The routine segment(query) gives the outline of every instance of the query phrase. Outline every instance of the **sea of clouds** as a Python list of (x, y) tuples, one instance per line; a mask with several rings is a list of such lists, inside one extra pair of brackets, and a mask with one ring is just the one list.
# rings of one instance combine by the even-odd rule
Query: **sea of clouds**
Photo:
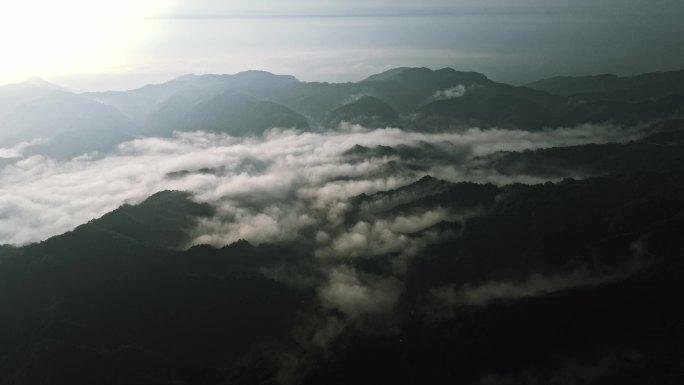
[(418, 146), (426, 143), (462, 154), (464, 159), (500, 152), (631, 139), (635, 135), (615, 127), (591, 125), (534, 132), (507, 130), (482, 130), (475, 128), (459, 133), (420, 133), (391, 128), (372, 130), (349, 124), (334, 132), (310, 133), (275, 129), (260, 137), (242, 138), (203, 132), (179, 133), (169, 138), (141, 138), (123, 143), (111, 154), (88, 154), (65, 161), (60, 161), (39, 155), (22, 157), (20, 152), (30, 144), (11, 149), (0, 149), (2, 160), (0, 171), (0, 244), (20, 245), (43, 240), (70, 230), (79, 225), (115, 209), (123, 203), (138, 203), (154, 193), (163, 190), (191, 191), (197, 201), (213, 204), (218, 213), (217, 217), (203, 221), (193, 232), (193, 243), (206, 243), (218, 246), (245, 239), (256, 244), (295, 238), (302, 228), (335, 226), (339, 223), (351, 197), (405, 186), (427, 174), (450, 181), (491, 182), (497, 184), (516, 182), (534, 183), (541, 181), (527, 176), (506, 177), (492, 173), (466, 174), (461, 163), (443, 163), (426, 164), (423, 172), (400, 172), (387, 166), (401, 161), (392, 155), (353, 161), (343, 153), (356, 145), (372, 148), (376, 146)]

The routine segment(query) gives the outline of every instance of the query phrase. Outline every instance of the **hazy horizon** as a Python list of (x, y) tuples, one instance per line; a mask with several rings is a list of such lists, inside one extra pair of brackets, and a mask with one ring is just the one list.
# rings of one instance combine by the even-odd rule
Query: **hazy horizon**
[(399, 68), (427, 68), (433, 71), (446, 68), (451, 68), (457, 71), (482, 73), (491, 80), (521, 86), (539, 80), (543, 80), (555, 77), (577, 77), (607, 75), (614, 75), (618, 77), (629, 77), (636, 76), (648, 73), (671, 72), (682, 71), (684, 67), (643, 72), (624, 73), (604, 72), (582, 73), (569, 74), (565, 73), (554, 74), (550, 74), (546, 77), (532, 78), (528, 80), (516, 82), (513, 81), (509, 82), (490, 76), (486, 73), (474, 70), (465, 70), (448, 66), (441, 67), (429, 66), (406, 66), (398, 65), (384, 68), (376, 72), (369, 72), (368, 74), (346, 79), (329, 80), (321, 79), (303, 79), (290, 73), (275, 72), (259, 68), (247, 68), (232, 72), (179, 73), (166, 76), (150, 77), (150, 82), (141, 77), (137, 83), (133, 81), (128, 85), (122, 85), (118, 86), (114, 85), (108, 88), (89, 88), (81, 89), (68, 86), (61, 82), (53, 81), (53, 79), (44, 77), (38, 74), (34, 74), (19, 80), (1, 84), (0, 87), (10, 85), (39, 81), (45, 82), (64, 89), (64, 90), (77, 93), (117, 91), (128, 91), (140, 88), (149, 85), (162, 84), (186, 76), (225, 75), (237, 75), (246, 72), (265, 72), (280, 76), (293, 76), (302, 82), (344, 83), (351, 82), (360, 82), (373, 75), (381, 73), (388, 70)]
[(587, 75), (610, 73), (622, 76), (684, 68), (684, 53), (679, 49), (684, 43), (680, 22), (684, 9), (680, 2), (665, 0), (643, 4), (637, 1), (619, 2), (612, 0), (585, 2), (556, 1), (551, 4), (534, 0), (472, 2), (431, 0), (418, 4), (405, 0), (394, 2), (315, 2), (300, 0), (283, 5), (273, 1), (248, 2), (238, 1), (229, 3), (212, 0), (191, 3), (169, 0), (124, 1), (96, 6), (82, 0), (70, 0), (57, 5), (38, 0), (17, 4), (3, 3), (0, 30), (6, 58), (0, 66), (0, 84), (17, 83), (30, 76), (37, 76), (76, 91), (122, 90), (165, 81), (184, 74), (235, 73), (246, 70), (263, 70), (280, 74), (291, 74), (304, 81), (346, 82), (359, 80), (387, 69), (402, 66), (438, 68), (449, 67), (459, 70), (481, 72), (498, 81), (520, 84), (556, 75)]

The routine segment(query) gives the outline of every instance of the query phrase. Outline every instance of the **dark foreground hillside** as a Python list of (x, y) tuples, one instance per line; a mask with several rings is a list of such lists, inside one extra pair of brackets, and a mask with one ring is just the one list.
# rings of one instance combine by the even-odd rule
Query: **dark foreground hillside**
[[(612, 384), (679, 384), (684, 378), (684, 265), (681, 235), (684, 231), (684, 174), (676, 170), (540, 184), (500, 187), (424, 179), (404, 189), (356, 199), (354, 205), (398, 194), (413, 198), (387, 210), (419, 210), (438, 205), (486, 207), (486, 215), (435, 225), (454, 230), (459, 236), (430, 245), (408, 263), (399, 298), (388, 314), (354, 317), (319, 305), (320, 266), (307, 243), (253, 246), (243, 241), (220, 249), (199, 245), (183, 252), (162, 248), (200, 217), (213, 215), (209, 208), (191, 201), (186, 193), (160, 192), (139, 206), (125, 206), (76, 230), (35, 245), (0, 248), (0, 384), (104, 384), (345, 383)], [(379, 258), (349, 260), (356, 270), (378, 275), (391, 274), (392, 252)], [(325, 345), (313, 343), (318, 324), (334, 321), (347, 326)], [(298, 284), (272, 273), (283, 268), (309, 278)]]

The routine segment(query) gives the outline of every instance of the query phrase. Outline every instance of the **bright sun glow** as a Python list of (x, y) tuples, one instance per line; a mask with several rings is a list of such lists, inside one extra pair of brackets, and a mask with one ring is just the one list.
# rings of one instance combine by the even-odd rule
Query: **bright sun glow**
[(46, 76), (76, 73), (96, 73), (111, 70), (126, 63), (127, 56), (153, 33), (144, 18), (158, 14), (165, 7), (166, 1), (160, 0), (119, 0), (115, 1), (67, 0), (58, 1), (48, 0), (0, 0), (0, 46), (2, 50), (2, 58), (0, 62), (0, 84), (21, 79), (33, 74)]

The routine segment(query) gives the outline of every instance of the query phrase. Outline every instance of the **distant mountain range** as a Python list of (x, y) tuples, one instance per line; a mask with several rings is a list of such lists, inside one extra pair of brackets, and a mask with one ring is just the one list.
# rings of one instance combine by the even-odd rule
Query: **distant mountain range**
[(129, 91), (92, 92), (76, 95), (37, 78), (21, 83), (0, 87), (0, 146), (9, 147), (39, 138), (55, 144), (45, 144), (38, 151), (62, 158), (95, 151), (106, 151), (122, 141), (137, 136), (167, 136), (176, 131), (202, 130), (240, 136), (261, 135), (265, 130), (276, 127), (318, 131), (333, 129), (343, 122), (373, 127), (400, 127), (413, 131), (433, 132), (459, 130), (472, 127), (517, 129), (535, 131), (546, 127), (573, 126), (584, 123), (603, 123), (609, 121), (627, 126), (684, 117), (684, 71), (656, 73), (627, 78), (604, 75), (592, 77), (560, 77), (543, 80), (520, 87), (494, 82), (482, 74), (451, 69), (395, 68), (355, 83), (318, 83), (301, 82), (294, 77), (259, 71), (248, 71), (232, 75), (186, 75), (161, 84), (149, 85)]

